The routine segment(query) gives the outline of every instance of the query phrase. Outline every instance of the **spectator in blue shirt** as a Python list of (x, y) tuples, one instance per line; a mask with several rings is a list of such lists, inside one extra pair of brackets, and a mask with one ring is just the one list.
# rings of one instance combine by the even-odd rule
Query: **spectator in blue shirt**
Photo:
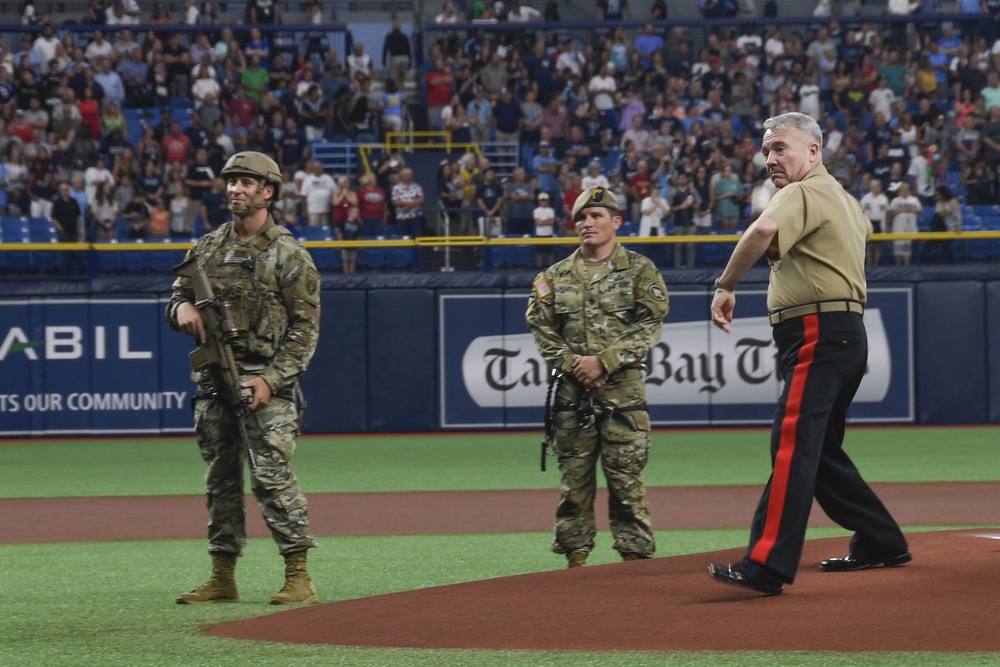
[(494, 168), (490, 167), (484, 171), (482, 183), (477, 186), (475, 192), (475, 201), (480, 213), (479, 224), (479, 235), (496, 236), (502, 233), (502, 223), (500, 212), (502, 203), (503, 189), (500, 183), (496, 181)]
[(532, 78), (537, 84), (539, 102), (544, 105), (550, 100), (554, 65), (554, 60), (548, 57), (545, 52), (545, 43), (542, 39), (535, 42), (533, 53), (525, 58), (524, 62), (528, 69)]
[(627, 17), (630, 20), (632, 20), (632, 11), (627, 0), (597, 0), (596, 7), (596, 20), (600, 22), (620, 21)]
[(941, 30), (941, 34), (937, 41), (941, 51), (951, 59), (959, 55), (959, 49), (962, 45), (962, 41), (959, 37), (955, 35), (954, 28), (951, 23), (944, 23)]
[(489, 102), (485, 97), (485, 92), (482, 86), (477, 85), (474, 90), (474, 98), (467, 104), (466, 115), (472, 131), (471, 136), (472, 141), (480, 143), (491, 141), (493, 118), (493, 110)]
[(643, 34), (636, 38), (634, 45), (634, 49), (639, 51), (642, 55), (640, 61), (641, 66), (648, 71), (651, 67), (651, 57), (654, 52), (662, 50), (664, 46), (664, 40), (660, 35), (656, 34), (652, 23), (647, 23), (644, 27)]
[(40, 52), (34, 49), (30, 35), (25, 35), (21, 40), (21, 47), (14, 55), (14, 63), (17, 68), (29, 66), (33, 69), (36, 75), (41, 75), (43, 60)]
[(927, 56), (934, 71), (938, 86), (939, 91), (947, 88), (948, 78), (948, 73), (951, 59), (941, 50), (938, 40), (929, 40), (925, 54)]
[(540, 190), (547, 192), (554, 197), (558, 191), (557, 184), (558, 162), (551, 152), (551, 144), (547, 141), (541, 141), (539, 145), (539, 152), (532, 158), (532, 174), (538, 178), (538, 186)]
[(294, 118), (288, 117), (285, 121), (285, 131), (278, 144), (278, 151), (281, 166), (291, 173), (296, 172), (309, 154), (309, 148), (304, 133), (298, 126)]
[(99, 62), (99, 71), (94, 75), (94, 79), (101, 87), (103, 91), (105, 104), (113, 102), (120, 107), (124, 106), (126, 102), (126, 92), (125, 85), (121, 77), (118, 73), (111, 69), (111, 62), (109, 58), (101, 58)]
[(508, 88), (504, 88), (499, 99), (493, 109), (493, 114), (495, 126), (496, 142), (518, 142), (521, 114), (520, 104), (514, 99), (512, 91)]

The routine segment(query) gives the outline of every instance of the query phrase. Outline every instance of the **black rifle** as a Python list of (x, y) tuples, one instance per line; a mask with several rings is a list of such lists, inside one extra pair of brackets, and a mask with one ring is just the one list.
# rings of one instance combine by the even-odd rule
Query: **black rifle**
[(193, 369), (197, 372), (207, 371), (210, 375), (217, 395), (232, 411), (246, 452), (251, 470), (257, 470), (256, 458), (247, 432), (246, 421), (251, 412), (252, 390), (243, 387), (231, 343), (239, 336), (231, 303), (220, 301), (216, 296), (204, 270), (197, 262), (197, 256), (193, 255), (171, 270), (179, 276), (189, 278), (195, 297), (194, 305), (201, 313), (207, 340), (200, 344), (189, 355)]

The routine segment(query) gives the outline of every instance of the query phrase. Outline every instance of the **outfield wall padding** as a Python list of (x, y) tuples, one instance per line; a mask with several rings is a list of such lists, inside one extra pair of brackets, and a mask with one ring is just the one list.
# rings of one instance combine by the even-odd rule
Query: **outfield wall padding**
[[(308, 404), (304, 425), (307, 433), (420, 432), (439, 430), (541, 428), (546, 375), (522, 318), (535, 270), (486, 273), (395, 273), (323, 276), (321, 342), (302, 385)], [(168, 329), (162, 317), (171, 282), (165, 276), (132, 276), (75, 282), (0, 282), (0, 435), (169, 433), (190, 431), (190, 372), (186, 359), (192, 341)], [(860, 423), (1000, 424), (1000, 351), (992, 342), (1000, 339), (1000, 266), (971, 267), (884, 267), (868, 276), (871, 295), (866, 321), (873, 352), (868, 376), (850, 417)], [(757, 266), (740, 285), (734, 336), (725, 336), (706, 323), (715, 270), (663, 271), (671, 294), (671, 312), (664, 323), (664, 337), (648, 359), (651, 414), (657, 426), (765, 424), (772, 418), (777, 391), (764, 311), (767, 270)]]
[(987, 340), (995, 340), (1000, 331), (994, 329), (991, 337), (987, 325), (984, 283), (971, 281), (924, 282), (915, 286), (915, 347), (917, 366), (918, 412), (921, 422), (939, 424), (987, 423), (989, 411), (988, 349)]

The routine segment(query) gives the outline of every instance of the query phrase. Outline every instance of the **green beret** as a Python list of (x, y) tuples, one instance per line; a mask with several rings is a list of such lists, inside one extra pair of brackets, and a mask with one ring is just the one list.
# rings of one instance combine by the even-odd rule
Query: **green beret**
[(572, 219), (576, 221), (581, 211), (586, 208), (593, 207), (599, 207), (608, 209), (614, 215), (618, 215), (619, 209), (617, 196), (611, 190), (601, 186), (592, 186), (579, 195), (574, 204), (572, 210)]

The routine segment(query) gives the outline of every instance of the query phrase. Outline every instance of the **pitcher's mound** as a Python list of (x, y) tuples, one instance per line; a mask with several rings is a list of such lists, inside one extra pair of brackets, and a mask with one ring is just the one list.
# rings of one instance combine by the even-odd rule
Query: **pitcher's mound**
[(995, 626), (1000, 607), (1000, 532), (994, 529), (908, 534), (914, 561), (904, 567), (848, 573), (824, 573), (817, 570), (820, 560), (846, 553), (846, 538), (808, 541), (797, 581), (780, 596), (767, 598), (716, 582), (706, 574), (710, 561), (732, 562), (743, 556), (743, 549), (538, 573), (439, 587), (302, 608), (209, 628), (209, 634), (236, 638), (300, 643), (423, 648), (574, 650), (720, 650), (935, 651), (1000, 651), (1000, 635)]

